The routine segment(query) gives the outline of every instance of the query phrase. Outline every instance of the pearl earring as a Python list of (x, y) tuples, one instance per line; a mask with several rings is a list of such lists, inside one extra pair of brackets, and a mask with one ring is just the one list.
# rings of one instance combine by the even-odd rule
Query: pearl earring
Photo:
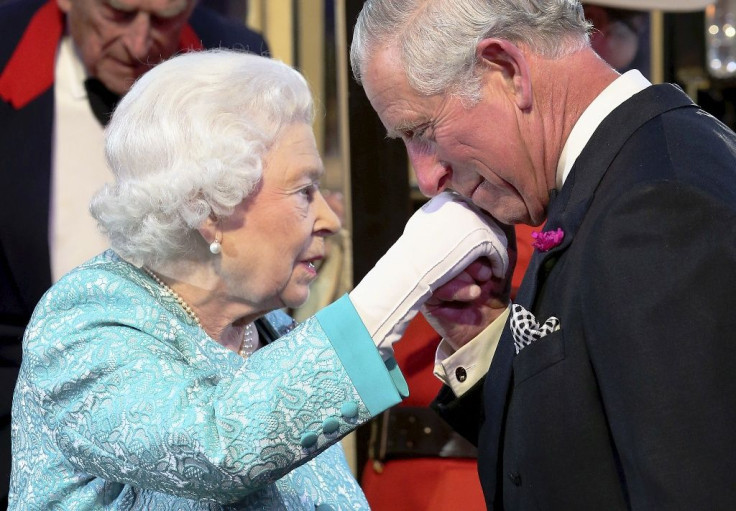
[(216, 255), (220, 253), (221, 251), (221, 244), (219, 238), (219, 233), (216, 233), (215, 240), (210, 244), (209, 249), (211, 253)]

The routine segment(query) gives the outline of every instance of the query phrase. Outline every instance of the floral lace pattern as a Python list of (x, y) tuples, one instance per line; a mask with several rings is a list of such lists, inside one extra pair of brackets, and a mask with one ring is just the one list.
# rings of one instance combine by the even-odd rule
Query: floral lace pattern
[[(67, 275), (44, 296), (35, 311), (24, 340), (24, 359), (13, 402), (13, 471), (11, 481), (11, 509), (35, 509), (57, 503), (62, 509), (200, 509), (204, 510), (267, 509), (365, 509), (369, 508), (347, 465), (337, 440), (371, 417), (317, 320), (312, 317), (280, 339), (261, 349), (245, 360), (219, 345), (194, 324), (172, 298), (143, 273), (108, 251)], [(346, 418), (341, 415), (342, 404), (357, 403), (358, 415)], [(317, 433), (314, 445), (302, 447), (305, 432)], [(337, 419), (339, 426), (328, 434), (325, 421)]]

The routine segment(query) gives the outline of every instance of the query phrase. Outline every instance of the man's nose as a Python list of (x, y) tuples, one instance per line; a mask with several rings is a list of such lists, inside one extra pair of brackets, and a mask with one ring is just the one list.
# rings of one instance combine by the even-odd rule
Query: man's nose
[(452, 168), (446, 163), (437, 159), (435, 155), (414, 155), (409, 158), (417, 178), (417, 183), (420, 190), (426, 197), (432, 197), (437, 195), (450, 185), (450, 181), (452, 177)]
[(135, 18), (130, 24), (124, 37), (125, 44), (128, 50), (133, 57), (144, 60), (147, 58), (152, 44), (152, 29), (150, 15), (140, 11)]

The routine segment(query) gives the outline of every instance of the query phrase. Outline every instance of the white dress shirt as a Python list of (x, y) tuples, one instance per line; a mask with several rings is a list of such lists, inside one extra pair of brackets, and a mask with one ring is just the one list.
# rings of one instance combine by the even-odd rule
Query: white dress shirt
[(87, 77), (81, 60), (75, 50), (72, 40), (68, 35), (63, 38), (58, 51), (55, 72), (54, 96), (55, 104), (52, 155), (52, 171), (49, 228), (49, 240), (52, 275), (54, 283), (64, 274), (84, 261), (108, 248), (108, 239), (98, 230), (96, 222), (89, 212), (89, 202), (94, 194), (104, 183), (113, 181), (113, 176), (107, 165), (104, 154), (104, 130), (92, 112), (84, 86), (84, 81)]
[[(510, 310), (510, 305), (506, 312), (492, 323), (474, 339), (456, 351), (443, 339), (436, 352), (434, 374), (445, 384), (449, 386), (457, 396), (461, 396), (481, 379), (487, 372), (489, 368)], [(625, 101), (651, 84), (638, 70), (631, 70), (619, 77), (598, 95), (585, 110), (575, 124), (563, 148), (557, 167), (557, 189), (561, 188), (575, 162), (599, 125), (613, 110)]]

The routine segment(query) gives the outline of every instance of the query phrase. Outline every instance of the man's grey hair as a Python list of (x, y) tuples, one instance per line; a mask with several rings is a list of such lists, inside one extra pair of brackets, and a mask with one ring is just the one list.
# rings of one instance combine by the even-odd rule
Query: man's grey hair
[(112, 248), (131, 263), (155, 267), (176, 260), (195, 260), (205, 257), (208, 246), (196, 230), (209, 215), (223, 217), (232, 214), (235, 207), (255, 189), (262, 175), (264, 156), (284, 128), (295, 123), (313, 123), (314, 109), (311, 94), (303, 76), (285, 64), (273, 59), (230, 50), (210, 50), (179, 55), (153, 68), (137, 81), (118, 106), (106, 131), (106, 155), (116, 181), (106, 186), (93, 198), (90, 209), (103, 231), (108, 235)]
[(499, 38), (527, 48), (547, 58), (556, 58), (579, 50), (589, 44), (588, 34), (591, 26), (585, 19), (580, 1), (575, 0), (366, 0), (355, 26), (350, 54), (353, 73), (357, 81), (361, 80), (366, 63), (377, 50), (390, 46), (397, 48), (410, 86), (423, 95), (451, 93), (471, 101), (479, 99), (480, 77), (477, 71), (476, 45), (485, 38)]

